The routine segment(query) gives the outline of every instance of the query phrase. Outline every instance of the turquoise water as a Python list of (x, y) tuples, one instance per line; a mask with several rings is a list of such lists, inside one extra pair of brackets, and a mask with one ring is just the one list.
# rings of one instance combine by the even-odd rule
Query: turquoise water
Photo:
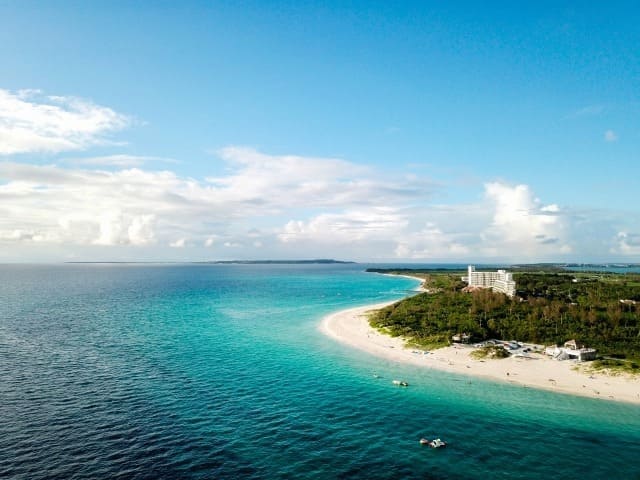
[[(20, 479), (79, 478), (337, 478), (516, 478), (570, 477), (640, 479), (640, 406), (549, 393), (391, 363), (348, 348), (325, 337), (316, 329), (323, 315), (338, 309), (397, 298), (416, 286), (417, 281), (363, 273), (363, 265), (260, 266), (256, 265), (67, 265), (59, 266), (0, 266), (0, 477)], [(418, 445), (421, 436), (440, 436), (450, 443), (448, 449), (434, 450)], [(412, 387), (399, 390), (390, 383), (393, 378), (407, 379)]]

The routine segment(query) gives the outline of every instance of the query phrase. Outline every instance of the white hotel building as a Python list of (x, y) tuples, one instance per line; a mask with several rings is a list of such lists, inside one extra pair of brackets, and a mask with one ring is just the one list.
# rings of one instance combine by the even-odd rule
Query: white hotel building
[(498, 270), (495, 272), (481, 272), (475, 271), (475, 267), (469, 264), (468, 269), (468, 277), (462, 277), (463, 281), (467, 282), (469, 287), (473, 287), (490, 288), (494, 291), (505, 293), (507, 296), (512, 297), (515, 295), (516, 284), (511, 273), (504, 270)]

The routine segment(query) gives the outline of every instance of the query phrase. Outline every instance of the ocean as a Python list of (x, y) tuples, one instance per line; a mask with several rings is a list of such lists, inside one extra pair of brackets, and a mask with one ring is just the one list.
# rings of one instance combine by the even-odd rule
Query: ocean
[[(0, 265), (0, 479), (351, 479), (602, 478), (640, 479), (640, 406), (558, 394), (392, 363), (337, 343), (317, 330), (323, 316), (338, 309), (401, 298), (417, 286), (417, 280), (366, 273), (363, 265), (168, 265), (71, 264), (67, 265)], [(419, 445), (419, 438), (437, 436), (448, 442), (448, 448), (435, 450)], [(394, 387), (392, 379), (408, 380), (410, 388)]]

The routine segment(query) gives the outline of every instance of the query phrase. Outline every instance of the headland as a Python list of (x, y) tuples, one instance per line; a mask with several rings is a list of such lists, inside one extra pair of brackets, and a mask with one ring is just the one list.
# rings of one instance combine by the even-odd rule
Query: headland
[(335, 340), (368, 353), (391, 361), (435, 369), (458, 374), (476, 376), (499, 382), (507, 382), (514, 385), (548, 390), (568, 394), (640, 404), (640, 378), (633, 378), (626, 375), (612, 376), (600, 373), (590, 373), (582, 366), (571, 362), (554, 360), (544, 355), (533, 355), (529, 358), (484, 359), (474, 359), (471, 355), (473, 346), (455, 345), (426, 352), (415, 348), (405, 348), (406, 341), (401, 337), (392, 337), (381, 333), (369, 325), (368, 314), (395, 302), (388, 302), (339, 311), (325, 317), (320, 324), (321, 331)]

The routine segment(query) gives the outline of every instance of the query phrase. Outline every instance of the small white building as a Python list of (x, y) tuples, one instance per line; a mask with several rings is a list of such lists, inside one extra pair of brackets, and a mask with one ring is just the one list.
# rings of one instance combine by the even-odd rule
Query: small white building
[(588, 348), (583, 344), (580, 343), (575, 340), (570, 340), (565, 343), (563, 347), (553, 346), (546, 347), (545, 353), (557, 360), (576, 360), (580, 362), (594, 360), (596, 359), (596, 350), (592, 348)]
[(490, 288), (494, 291), (501, 292), (510, 297), (515, 296), (516, 284), (511, 273), (503, 270), (480, 272), (475, 270), (475, 266), (469, 264), (468, 269), (468, 275), (462, 278), (463, 281), (467, 282), (468, 286), (471, 287)]

